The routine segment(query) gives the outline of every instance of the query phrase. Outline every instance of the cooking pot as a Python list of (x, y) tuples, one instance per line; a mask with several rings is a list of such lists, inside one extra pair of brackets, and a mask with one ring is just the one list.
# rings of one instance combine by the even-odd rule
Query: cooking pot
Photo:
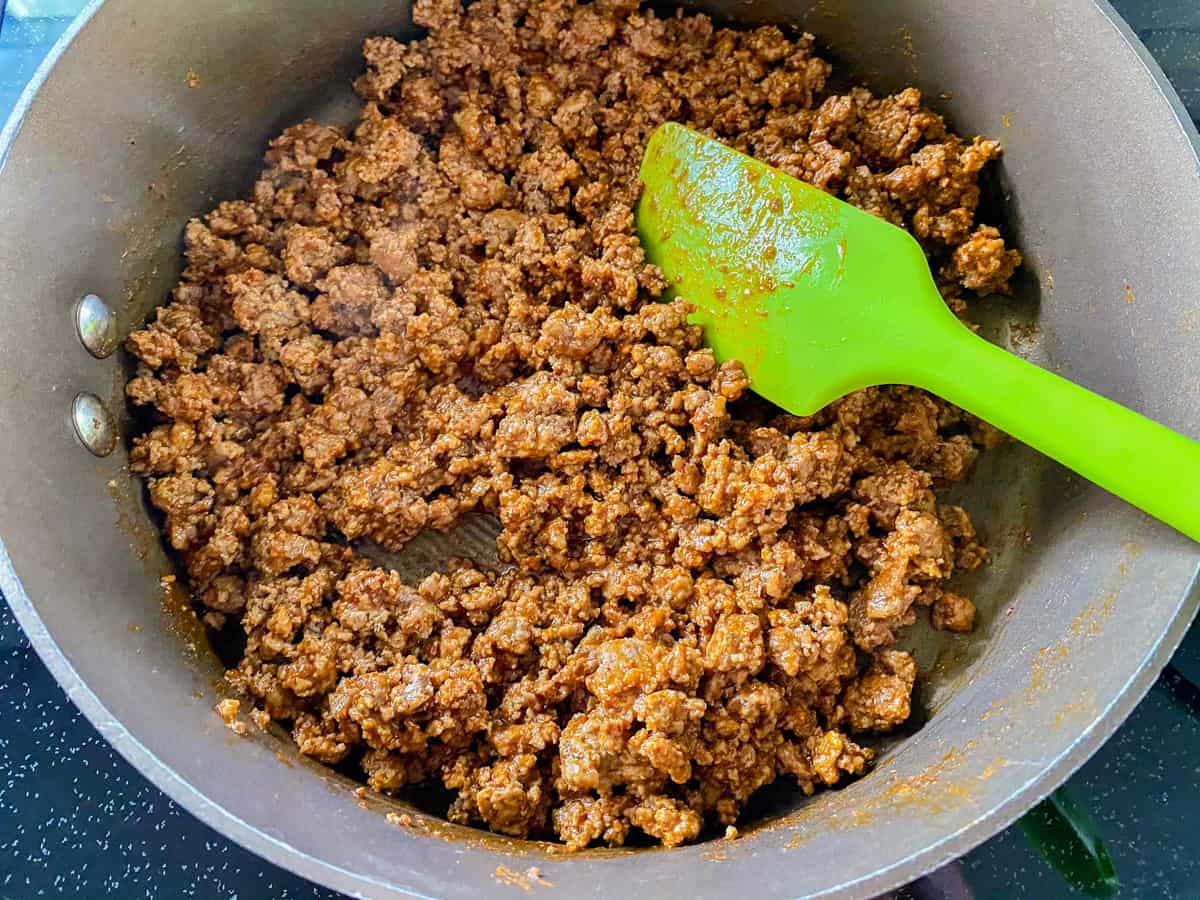
[[(361, 896), (473, 897), (482, 892), (552, 891), (563, 896), (870, 896), (927, 872), (996, 833), (1065, 779), (1122, 722), (1167, 661), (1196, 609), (1198, 547), (1014, 443), (984, 455), (972, 480), (958, 491), (993, 551), (994, 561), (964, 586), (980, 604), (979, 626), (969, 638), (913, 634), (922, 674), (915, 724), (890, 740), (873, 772), (842, 789), (804, 798), (778, 786), (764, 792), (740, 838), (670, 850), (563, 851), (445, 824), (394, 799), (354, 792), (352, 782), (298, 756), (285, 736), (251, 727), (239, 738), (211, 711), (220, 696), (221, 667), (178, 588), (120, 441), (110, 456), (92, 456), (74, 434), (72, 410), (93, 448), (103, 450), (106, 413), (128, 435), (121, 389), (128, 361), (93, 356), (76, 333), (79, 297), (94, 293), (113, 309), (122, 337), (163, 300), (179, 274), (179, 239), (185, 219), (248, 189), (267, 138), (305, 116), (349, 122), (356, 104), (349, 89), (366, 35), (413, 35), (408, 2), (283, 0), (111, 0), (93, 3), (52, 53), (3, 134), (0, 179), (0, 537), (0, 586), (45, 663), (100, 732), (153, 782), (202, 820), (270, 860), (326, 885)], [(1200, 438), (1200, 181), (1194, 131), (1159, 70), (1106, 3), (1095, 0), (963, 4), (954, 0), (895, 0), (886, 4), (840, 0), (717, 0), (705, 7), (721, 18), (794, 23), (814, 32), (841, 68), (883, 92), (915, 83), (960, 133), (996, 135), (1008, 148), (993, 185), (991, 209), (1026, 255), (1014, 300), (976, 303), (985, 333), (1067, 376)]]

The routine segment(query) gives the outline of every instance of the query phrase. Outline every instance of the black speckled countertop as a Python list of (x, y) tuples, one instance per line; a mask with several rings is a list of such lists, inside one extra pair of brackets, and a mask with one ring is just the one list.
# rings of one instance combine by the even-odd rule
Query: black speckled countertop
[[(217, 834), (178, 807), (119, 757), (70, 703), (29, 646), (4, 602), (0, 602), (0, 900), (46, 897), (91, 898), (221, 898), (231, 900), (334, 898), (339, 896), (268, 864)], [(1070, 782), (1070, 791), (1090, 809), (1113, 857), (1125, 897), (1150, 898), (1200, 897), (1200, 716), (1200, 625), (1193, 628), (1170, 668), (1124, 726)], [(901, 895), (928, 898), (1031, 898), (1053, 900), (1078, 896), (1030, 851), (1015, 827)], [(1195, 117), (1200, 118), (1200, 0), (1113, 0), (1115, 5), (1159, 60)], [(34, 70), (84, 0), (9, 0), (0, 0), (0, 118), (6, 115)]]

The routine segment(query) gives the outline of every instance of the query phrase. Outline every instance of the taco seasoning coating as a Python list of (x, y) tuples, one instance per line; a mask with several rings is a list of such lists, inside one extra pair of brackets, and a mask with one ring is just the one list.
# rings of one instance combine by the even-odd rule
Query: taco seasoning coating
[[(869, 738), (908, 719), (916, 665), (892, 644), (923, 606), (940, 629), (970, 630), (975, 608), (944, 581), (986, 559), (965, 511), (939, 502), (935, 489), (964, 476), (989, 433), (958, 410), (914, 388), (861, 390), (808, 419), (782, 415), (751, 396), (739, 364), (716, 364), (682, 303), (658, 305), (662, 274), (646, 264), (632, 225), (639, 164), (646, 136), (664, 120), (680, 120), (911, 230), (928, 250), (948, 302), (961, 312), (963, 291), (1002, 292), (1019, 261), (994, 228), (975, 224), (979, 171), (1000, 152), (994, 141), (956, 138), (911, 88), (891, 97), (825, 93), (829, 69), (805, 34), (718, 28), (703, 14), (660, 18), (626, 0), (480, 0), (464, 10), (449, 0), (419, 0), (414, 18), (429, 34), (413, 43), (368, 39), (361, 118), (351, 132), (304, 121), (272, 142), (254, 192), (187, 224), (184, 275), (169, 304), (127, 342), (140, 364), (126, 391), (146, 415), (133, 457), (211, 626), (245, 630), (245, 655), (227, 677), (265, 714), (286, 724), (304, 754), (354, 770), (383, 792), (436, 780), (455, 794), (448, 817), (514, 836), (556, 837), (572, 848), (622, 844), (635, 829), (669, 846), (696, 839), (704, 825), (733, 824), (750, 794), (784, 776), (810, 791), (862, 773), (872, 757)], [(447, 529), (472, 510), (499, 518), (499, 573), (461, 560), (413, 585), (359, 553), (362, 539), (394, 551), (425, 529)]]

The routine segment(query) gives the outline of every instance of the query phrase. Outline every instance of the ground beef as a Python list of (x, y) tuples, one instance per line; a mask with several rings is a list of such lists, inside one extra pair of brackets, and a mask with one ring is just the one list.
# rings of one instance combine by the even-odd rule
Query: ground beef
[[(514, 836), (556, 837), (572, 848), (625, 842), (634, 830), (670, 846), (697, 838), (705, 826), (733, 825), (751, 793), (785, 776), (807, 791), (862, 773), (873, 755), (857, 735), (889, 730), (909, 717), (915, 661), (891, 645), (924, 606), (941, 629), (970, 630), (975, 608), (944, 582), (986, 559), (964, 510), (938, 502), (937, 488), (964, 475), (990, 433), (960, 411), (911, 387), (860, 390), (809, 418), (786, 416), (751, 395), (740, 364), (715, 362), (681, 303), (657, 304), (664, 277), (646, 263), (632, 226), (642, 148), (653, 127), (678, 119), (911, 230), (926, 249), (948, 302), (961, 311), (963, 291), (1002, 292), (1019, 259), (993, 227), (975, 223), (980, 169), (1000, 153), (995, 142), (956, 138), (914, 89), (878, 99), (862, 88), (831, 95), (811, 38), (772, 27), (733, 31), (692, 13), (662, 18), (628, 0), (478, 0), (464, 10), (453, 0), (418, 0), (414, 18), (428, 35), (405, 45), (386, 37), (367, 40), (361, 120), (350, 132), (305, 121), (273, 140), (252, 194), (186, 226), (184, 275), (171, 300), (126, 346), (139, 362), (127, 392), (146, 424), (132, 455), (209, 623), (245, 632), (245, 653), (228, 675), (256, 713), (288, 724), (302, 753), (355, 770), (380, 791), (434, 780), (454, 793), (448, 816)], [(362, 539), (394, 552), (425, 529), (449, 529), (471, 512), (498, 519), (498, 572), (459, 559), (414, 585), (369, 560)]]

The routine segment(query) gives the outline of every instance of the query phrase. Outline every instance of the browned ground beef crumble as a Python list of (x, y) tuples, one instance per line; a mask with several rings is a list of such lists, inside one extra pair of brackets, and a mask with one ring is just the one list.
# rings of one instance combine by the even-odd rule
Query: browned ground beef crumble
[[(809, 791), (862, 772), (873, 754), (851, 735), (888, 730), (908, 719), (916, 665), (892, 643), (923, 605), (939, 629), (970, 630), (975, 607), (943, 582), (987, 558), (963, 509), (938, 503), (934, 488), (963, 477), (990, 433), (957, 409), (911, 387), (865, 389), (806, 419), (780, 414), (750, 395), (739, 364), (717, 364), (680, 304), (658, 305), (662, 274), (646, 264), (632, 225), (638, 166), (647, 134), (663, 120), (681, 120), (910, 230), (926, 247), (948, 302), (961, 312), (960, 291), (1002, 292), (1019, 261), (994, 228), (975, 225), (979, 171), (1001, 151), (993, 141), (954, 137), (913, 88), (879, 100), (863, 89), (827, 95), (828, 67), (805, 34), (717, 28), (703, 14), (660, 18), (628, 0), (480, 0), (463, 11), (454, 0), (419, 0), (414, 17), (429, 35), (407, 44), (383, 37), (366, 41), (362, 117), (352, 132), (304, 121), (273, 141), (250, 199), (226, 202), (186, 227), (186, 271), (169, 304), (127, 342), (140, 364), (126, 390), (148, 421), (133, 456), (211, 625), (245, 629), (245, 655), (227, 677), (263, 713), (289, 725), (302, 753), (356, 769), (380, 791), (434, 779), (456, 794), (448, 817), (516, 836), (556, 836), (572, 848), (625, 842), (634, 828), (669, 846), (696, 838), (704, 824), (733, 823), (751, 793), (785, 775)], [(412, 586), (362, 555), (362, 538), (394, 551), (424, 529), (446, 529), (471, 510), (498, 517), (499, 573), (462, 560)]]

